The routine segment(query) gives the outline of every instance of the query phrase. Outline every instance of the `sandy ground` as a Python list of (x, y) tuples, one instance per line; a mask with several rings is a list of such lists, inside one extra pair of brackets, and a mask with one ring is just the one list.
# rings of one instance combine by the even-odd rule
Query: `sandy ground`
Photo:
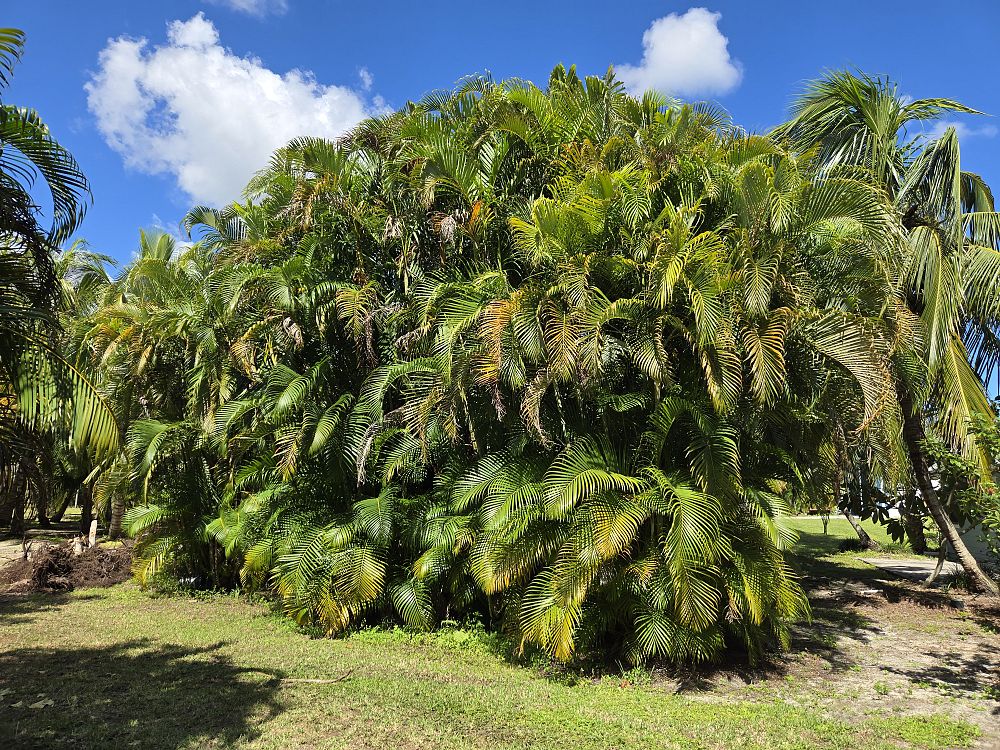
[(19, 559), (22, 555), (22, 545), (20, 541), (16, 540), (0, 540), (0, 567), (13, 560)]
[(945, 715), (977, 725), (982, 733), (975, 746), (980, 750), (1000, 750), (1000, 602), (946, 589), (929, 589), (874, 568), (849, 571), (846, 578), (828, 578), (808, 582), (814, 621), (796, 627), (790, 651), (764, 668), (740, 671), (724, 670), (712, 675), (698, 674), (690, 682), (676, 681), (676, 690), (694, 693), (707, 702), (759, 696), (777, 698), (791, 705), (812, 707), (840, 717)]
[[(72, 538), (76, 532), (76, 522), (64, 519), (61, 523), (55, 524), (49, 529), (29, 529), (27, 533), (29, 542), (37, 549), (44, 542), (52, 543)], [(12, 560), (20, 559), (23, 554), (22, 539), (14, 537), (0, 539), (0, 567)]]

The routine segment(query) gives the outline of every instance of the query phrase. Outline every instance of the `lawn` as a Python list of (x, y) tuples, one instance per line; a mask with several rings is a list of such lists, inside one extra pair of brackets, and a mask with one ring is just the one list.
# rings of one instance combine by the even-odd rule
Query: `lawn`
[(885, 527), (868, 521), (861, 522), (862, 527), (881, 548), (877, 551), (853, 551), (841, 552), (839, 547), (844, 541), (857, 539), (857, 534), (843, 515), (835, 515), (830, 518), (825, 533), (820, 516), (797, 516), (788, 518), (785, 522), (798, 533), (798, 541), (793, 549), (791, 558), (802, 572), (812, 577), (827, 577), (847, 574), (845, 569), (851, 569), (854, 576), (865, 576), (874, 573), (874, 569), (861, 559), (865, 557), (876, 557), (895, 556), (911, 557), (915, 556), (908, 544), (895, 542), (888, 536)]
[[(994, 710), (1000, 711), (988, 683), (963, 681), (963, 671), (978, 667), (988, 677), (997, 665), (975, 662), (980, 649), (997, 649), (993, 625), (934, 607), (914, 613), (905, 604), (872, 606), (839, 596), (874, 575), (856, 552), (839, 553), (838, 544), (855, 534), (844, 518), (833, 518), (825, 535), (819, 518), (788, 519), (801, 536), (792, 558), (815, 589), (821, 580), (828, 588), (814, 592), (814, 621), (799, 626), (792, 652), (761, 669), (732, 668), (678, 676), (667, 671), (612, 668), (602, 677), (558, 670), (543, 662), (519, 663), (499, 641), (477, 630), (452, 629), (433, 634), (410, 634), (398, 629), (366, 631), (338, 640), (310, 637), (264, 606), (230, 595), (154, 596), (130, 584), (67, 594), (0, 597), (0, 747), (483, 748), (801, 748), (933, 748), (990, 747)], [(953, 671), (935, 669), (936, 664), (886, 658), (886, 633), (901, 633), (921, 651), (930, 653), (941, 638), (967, 647), (941, 655)], [(865, 524), (877, 542), (891, 545), (881, 528)], [(895, 554), (910, 554), (907, 548), (889, 547)]]
[[(486, 635), (460, 630), (413, 636), (400, 631), (370, 631), (339, 640), (310, 638), (264, 608), (231, 596), (153, 597), (128, 584), (108, 589), (0, 599), (0, 747), (285, 748), (649, 748), (947, 748), (972, 746), (983, 732), (972, 722), (949, 717), (946, 704), (912, 715), (879, 704), (881, 694), (868, 684), (865, 707), (849, 694), (850, 708), (831, 700), (839, 688), (800, 670), (749, 683), (726, 675), (720, 688), (671, 681), (637, 670), (599, 679), (554, 675), (538, 667), (509, 663)], [(840, 670), (854, 679), (851, 667)]]
[[(835, 555), (839, 553), (838, 545), (845, 540), (856, 539), (857, 535), (845, 517), (841, 515), (833, 515), (829, 520), (826, 533), (824, 533), (821, 516), (796, 516), (786, 519), (786, 523), (799, 534), (799, 542), (797, 546), (805, 553), (822, 556)], [(886, 551), (897, 554), (913, 554), (908, 545), (895, 542), (888, 536), (885, 527), (868, 521), (861, 521), (861, 527)]]

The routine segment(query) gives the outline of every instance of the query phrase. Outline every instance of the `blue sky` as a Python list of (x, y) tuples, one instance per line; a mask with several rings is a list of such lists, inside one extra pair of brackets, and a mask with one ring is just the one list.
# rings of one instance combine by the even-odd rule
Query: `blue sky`
[[(703, 6), (672, 2), (481, 3), (407, 2), (358, 3), (339, 0), (176, 0), (167, 2), (37, 0), (4, 9), (0, 24), (25, 30), (28, 50), (5, 100), (38, 108), (58, 138), (73, 151), (93, 183), (94, 203), (80, 232), (98, 250), (123, 260), (135, 249), (138, 228), (159, 225), (178, 234), (178, 222), (191, 205), (235, 199), (245, 177), (265, 162), (270, 149), (296, 134), (335, 135), (366, 114), (398, 106), (471, 73), (489, 71), (497, 78), (517, 76), (543, 83), (555, 63), (575, 64), (584, 73), (602, 73), (613, 63), (631, 87), (656, 86), (693, 99), (716, 99), (746, 128), (762, 131), (781, 121), (795, 92), (826, 69), (852, 67), (893, 77), (908, 96), (950, 96), (987, 113), (1000, 115), (999, 66), (995, 48), (1000, 22), (1000, 2), (970, 0), (958, 8), (937, 2), (872, 0), (835, 2), (717, 0)], [(1000, 185), (1000, 121), (993, 117), (959, 118), (964, 166)]]

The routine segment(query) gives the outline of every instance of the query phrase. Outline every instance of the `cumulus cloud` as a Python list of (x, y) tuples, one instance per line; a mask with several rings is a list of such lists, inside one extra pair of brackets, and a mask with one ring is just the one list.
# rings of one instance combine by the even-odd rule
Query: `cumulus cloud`
[(220, 205), (237, 198), (250, 176), (265, 164), (274, 149), (301, 135), (335, 138), (383, 104), (369, 102), (363, 93), (347, 87), (320, 84), (311, 73), (295, 70), (280, 74), (267, 69), (257, 57), (241, 57), (221, 46), (217, 28), (199, 12), (193, 19), (168, 23), (166, 44), (151, 46), (147, 40), (122, 37), (110, 41), (100, 54), (99, 68), (86, 85), (88, 105), (106, 142), (122, 156), (127, 166), (146, 173), (172, 175), (181, 189), (195, 202)]
[(212, 4), (224, 6), (236, 11), (259, 17), (271, 14), (281, 14), (287, 11), (288, 7), (288, 0), (209, 0)]
[(954, 127), (960, 140), (979, 137), (988, 138), (996, 137), (1000, 131), (997, 126), (988, 124), (978, 127), (969, 125), (963, 122), (956, 120), (941, 120), (936, 122), (932, 128), (926, 134), (927, 138), (933, 140), (941, 137), (949, 127)]
[(740, 82), (743, 73), (738, 62), (732, 59), (728, 50), (728, 39), (717, 27), (722, 14), (697, 6), (682, 14), (673, 13), (654, 21), (643, 35), (643, 57), (638, 65), (616, 65), (617, 75), (632, 92), (641, 93), (649, 88), (676, 95), (723, 94), (733, 90)]

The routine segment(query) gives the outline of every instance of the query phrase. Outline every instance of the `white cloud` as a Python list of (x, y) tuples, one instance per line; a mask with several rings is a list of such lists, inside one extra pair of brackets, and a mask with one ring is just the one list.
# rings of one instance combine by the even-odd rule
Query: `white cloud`
[(251, 175), (266, 164), (272, 150), (301, 135), (335, 138), (382, 105), (369, 102), (362, 93), (347, 87), (320, 84), (311, 73), (295, 70), (280, 74), (267, 69), (257, 57), (241, 57), (221, 46), (216, 27), (200, 13), (188, 20), (168, 23), (167, 43), (151, 47), (146, 39), (111, 39), (100, 54), (99, 69), (86, 85), (88, 105), (106, 142), (122, 156), (127, 166), (146, 173), (172, 175), (181, 189), (195, 202), (220, 205), (237, 198)]
[(373, 76), (366, 67), (359, 68), (358, 74), (363, 90), (368, 91), (371, 89), (374, 80)]
[(932, 128), (926, 132), (926, 137), (931, 140), (936, 139), (941, 137), (949, 127), (954, 127), (960, 140), (979, 137), (990, 138), (996, 137), (1000, 132), (997, 126), (988, 124), (979, 127), (971, 126), (963, 122), (956, 120), (941, 120), (936, 122)]
[(259, 17), (271, 14), (279, 15), (285, 13), (288, 9), (288, 4), (287, 0), (207, 0), (212, 4), (224, 6), (236, 11)]
[(681, 14), (673, 13), (654, 21), (643, 35), (643, 58), (639, 65), (616, 65), (617, 75), (631, 92), (640, 93), (648, 89), (656, 89), (673, 95), (722, 94), (731, 91), (739, 84), (742, 77), (741, 65), (730, 57), (727, 38), (717, 27), (722, 14), (698, 7)]

